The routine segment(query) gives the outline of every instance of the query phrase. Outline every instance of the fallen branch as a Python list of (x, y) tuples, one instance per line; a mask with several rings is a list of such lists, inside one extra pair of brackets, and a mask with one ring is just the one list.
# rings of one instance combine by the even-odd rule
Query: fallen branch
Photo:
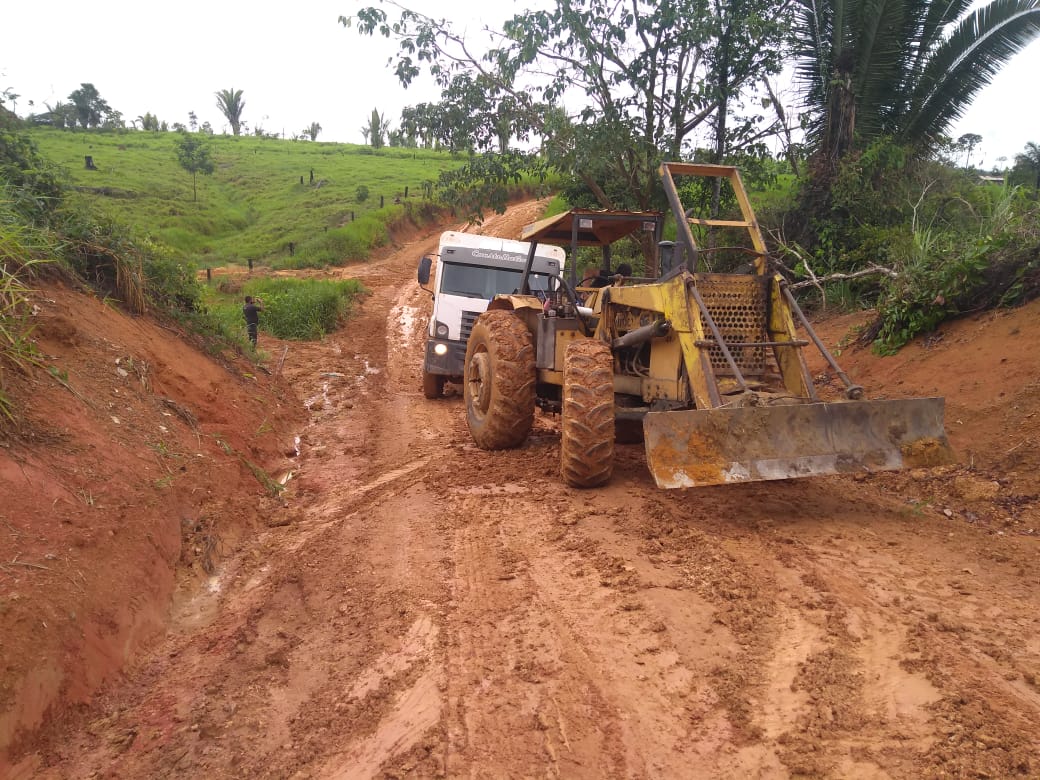
[[(825, 284), (836, 281), (845, 281), (875, 275), (882, 275), (891, 278), (899, 278), (899, 273), (892, 269), (872, 263), (867, 268), (852, 272), (836, 272), (820, 277), (814, 272), (806, 254), (797, 244), (786, 244), (782, 239), (774, 233), (773, 237), (784, 251), (796, 258), (804, 269), (808, 279), (790, 284), (789, 289), (793, 292), (809, 287), (817, 288), (821, 296), (823, 307), (826, 308), (827, 304)], [(774, 256), (771, 261), (778, 267), (792, 276), (800, 275)]]
[(874, 275), (883, 275), (892, 278), (899, 278), (899, 273), (889, 268), (872, 263), (869, 267), (855, 272), (847, 273), (836, 272), (819, 278), (812, 273), (810, 280), (795, 283), (790, 285), (790, 290), (795, 291), (811, 286), (819, 287), (822, 293), (822, 285), (835, 281), (849, 280)]

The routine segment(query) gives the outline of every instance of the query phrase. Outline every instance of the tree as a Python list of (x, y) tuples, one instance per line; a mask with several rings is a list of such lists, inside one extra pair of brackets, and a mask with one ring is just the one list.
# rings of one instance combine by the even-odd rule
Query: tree
[(961, 136), (957, 139), (957, 143), (966, 150), (965, 166), (966, 170), (970, 168), (970, 160), (973, 149), (981, 143), (983, 139), (979, 134), (968, 133)]
[(196, 132), (198, 129), (198, 121), (196, 113), (192, 110), (193, 111), (189, 111), (189, 126), (192, 132)]
[(987, 85), (1006, 62), (1040, 33), (1040, 2), (1036, 0), (995, 0), (971, 12), (971, 0), (795, 0), (799, 22), (796, 26), (796, 75), (802, 84), (810, 113), (808, 136), (831, 174), (853, 146), (864, 147), (883, 134), (923, 152), (930, 151), (983, 87)]
[(1035, 142), (1029, 142), (1022, 153), (1016, 155), (1015, 160), (1015, 173), (1019, 172), (1031, 174), (1034, 180), (1034, 196), (1040, 193), (1040, 145)]
[(232, 129), (233, 135), (239, 136), (242, 128), (242, 114), (246, 105), (242, 97), (243, 91), (232, 89), (222, 90), (215, 93), (218, 108), (227, 120)]
[(140, 125), (142, 130), (146, 131), (159, 132), (160, 128), (160, 121), (156, 115), (147, 112), (142, 116), (137, 117), (137, 121)]
[[(424, 117), (435, 121), (418, 127), (435, 134), (452, 126), (449, 117), (464, 117), (472, 123), (474, 108), (482, 111), (474, 143), (478, 151), (509, 143), (507, 138), (533, 132), (540, 135), (554, 167), (580, 179), (602, 208), (650, 208), (663, 202), (656, 168), (662, 156), (675, 160), (692, 152), (691, 136), (715, 118), (716, 147), (729, 154), (734, 148), (732, 128), (717, 119), (739, 106), (742, 94), (765, 75), (778, 69), (787, 0), (745, 0), (713, 3), (709, 0), (632, 0), (631, 5), (604, 0), (559, 0), (548, 10), (526, 11), (512, 17), (498, 30), (484, 28), (490, 43), (471, 45), (449, 24), (410, 10), (391, 0), (385, 0), (382, 7), (363, 8), (353, 17), (340, 17), (340, 22), (363, 33), (397, 39), (400, 48), (392, 67), (405, 87), (426, 67), (442, 88), (442, 104)], [(568, 104), (580, 101), (564, 128), (557, 111), (566, 92)], [(397, 9), (400, 18), (391, 21), (383, 9), (387, 4)], [(725, 35), (729, 51), (715, 53)], [(499, 123), (508, 117), (513, 122), (508, 130)], [(565, 132), (549, 132), (550, 116), (555, 128)]]
[(111, 109), (105, 100), (103, 100), (94, 85), (90, 83), (81, 83), (80, 88), (72, 92), (68, 97), (74, 108), (75, 114), (80, 126), (85, 129), (99, 126), (107, 115), (111, 113)]
[(383, 114), (379, 112), (377, 108), (373, 108), (369, 121), (361, 130), (367, 142), (374, 148), (382, 148), (385, 144), (385, 139), (390, 127)]
[(312, 122), (308, 127), (303, 130), (303, 135), (308, 136), (312, 142), (315, 141), (322, 128), (320, 124), (316, 122)]
[(177, 159), (182, 168), (191, 174), (193, 178), (193, 202), (197, 201), (197, 174), (211, 175), (214, 171), (215, 167), (210, 155), (210, 148), (202, 135), (181, 132), (176, 142), (176, 153)]
[(12, 106), (11, 112), (17, 116), (17, 100), (22, 96), (14, 92), (13, 92), (11, 88), (5, 88), (1, 94), (0, 92), (0, 106), (3, 106), (5, 102), (9, 100), (11, 102)]

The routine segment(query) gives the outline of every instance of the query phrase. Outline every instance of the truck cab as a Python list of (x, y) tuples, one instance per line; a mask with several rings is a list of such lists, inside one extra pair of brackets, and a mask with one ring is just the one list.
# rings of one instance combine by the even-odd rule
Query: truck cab
[[(426, 256), (419, 261), (418, 278), (420, 285), (429, 284), (434, 258), (437, 262), (433, 278), (433, 309), (428, 326), (422, 371), (424, 395), (428, 398), (441, 397), (446, 382), (462, 383), (467, 343), (473, 324), (496, 295), (518, 292), (530, 249), (529, 243), (497, 237), (479, 235), (447, 230), (441, 236), (436, 257)], [(542, 297), (558, 288), (565, 261), (565, 251), (559, 246), (538, 245), (527, 283), (533, 295)]]

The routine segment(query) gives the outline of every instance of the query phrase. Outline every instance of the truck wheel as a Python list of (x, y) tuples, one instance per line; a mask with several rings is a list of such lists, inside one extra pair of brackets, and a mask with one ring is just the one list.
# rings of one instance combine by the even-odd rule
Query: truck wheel
[(445, 377), (442, 375), (432, 374), (424, 370), (422, 376), (424, 397), (428, 399), (436, 399), (442, 397), (445, 381)]
[(511, 311), (495, 310), (482, 313), (474, 325), (469, 338), (465, 363), (464, 394), (469, 429), (476, 444), (483, 449), (493, 450), (517, 447), (526, 439), (533, 425), (536, 375), (534, 339), (526, 325)]
[(591, 339), (580, 339), (567, 346), (564, 363), (561, 452), (561, 474), (568, 485), (580, 488), (596, 487), (607, 483), (612, 475), (614, 456), (615, 419), (614, 406), (613, 361), (610, 347), (603, 342)]

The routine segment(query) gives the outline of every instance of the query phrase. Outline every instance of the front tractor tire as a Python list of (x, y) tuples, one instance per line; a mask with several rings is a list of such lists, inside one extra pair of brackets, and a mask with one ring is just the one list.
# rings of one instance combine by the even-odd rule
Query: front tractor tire
[(534, 339), (522, 320), (511, 311), (493, 310), (481, 314), (472, 328), (468, 343), (465, 363), (464, 394), (468, 426), (475, 443), (482, 449), (493, 450), (514, 448), (523, 443), (531, 430), (534, 418), (536, 373)]
[(564, 363), (561, 452), (561, 474), (566, 483), (576, 488), (591, 488), (606, 484), (612, 477), (614, 457), (615, 422), (613, 372), (613, 359), (609, 345), (594, 339), (580, 339), (567, 346)]

